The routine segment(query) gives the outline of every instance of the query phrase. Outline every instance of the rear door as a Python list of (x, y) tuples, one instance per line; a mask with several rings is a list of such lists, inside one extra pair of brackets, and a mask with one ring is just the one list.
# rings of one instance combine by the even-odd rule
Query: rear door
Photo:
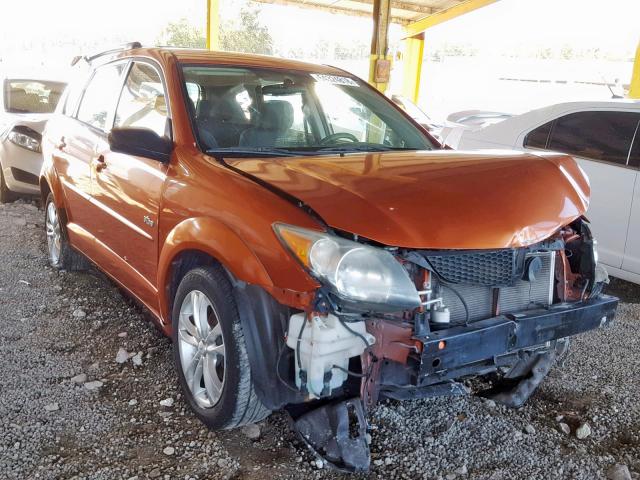
[(623, 261), (633, 194), (638, 171), (628, 165), (630, 148), (640, 119), (640, 113), (623, 111), (583, 111), (568, 114), (560, 117), (531, 131), (524, 139), (524, 148), (539, 148), (566, 153), (574, 157), (587, 174), (591, 185), (591, 202), (586, 216), (591, 221), (594, 234), (599, 244), (600, 259), (604, 264), (617, 268), (621, 268)]
[(121, 62), (97, 67), (85, 88), (70, 91), (63, 112), (65, 118), (63, 128), (58, 129), (54, 139), (54, 150), (53, 159), (63, 187), (67, 203), (68, 229), (72, 244), (90, 256), (97, 225), (91, 194), (92, 165), (96, 157), (95, 151), (98, 140), (106, 135), (106, 127), (113, 112), (117, 96), (118, 87), (125, 64)]
[[(622, 269), (635, 275), (640, 275), (640, 178), (640, 174), (637, 174), (636, 179), (631, 211), (630, 222), (626, 244), (625, 254)], [(633, 149), (630, 155), (629, 165), (637, 170), (640, 169), (640, 125), (636, 133)], [(637, 283), (640, 279), (635, 280)], [(627, 277), (631, 279), (635, 277)]]
[[(93, 198), (100, 208), (96, 210), (96, 238), (103, 252), (118, 278), (152, 310), (157, 302), (156, 278), (158, 251), (157, 235), (159, 205), (168, 165), (156, 160), (111, 151), (105, 137), (98, 142), (97, 153), (98, 162), (95, 169), (93, 187)], [(168, 107), (161, 71), (155, 63), (139, 60), (129, 66), (116, 110), (113, 126), (123, 128), (130, 127), (147, 128), (162, 136), (170, 136)]]

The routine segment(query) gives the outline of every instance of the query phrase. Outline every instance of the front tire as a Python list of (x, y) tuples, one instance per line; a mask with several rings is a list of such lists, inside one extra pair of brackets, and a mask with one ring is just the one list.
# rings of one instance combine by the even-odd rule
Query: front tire
[(255, 393), (242, 329), (232, 287), (223, 269), (217, 265), (196, 268), (185, 275), (176, 292), (172, 314), (173, 324), (172, 333), (175, 362), (180, 384), (190, 406), (203, 423), (213, 429), (229, 429), (260, 421), (270, 414)]
[(45, 203), (45, 225), (47, 237), (47, 244), (49, 263), (54, 269), (72, 271), (85, 270), (89, 268), (89, 262), (79, 253), (74, 250), (70, 245), (65, 227), (59, 211), (55, 204), (53, 196), (50, 192)]
[(1, 164), (0, 167), (0, 203), (4, 204), (5, 203), (13, 202), (16, 198), (15, 193), (10, 190), (7, 185), (3, 174)]

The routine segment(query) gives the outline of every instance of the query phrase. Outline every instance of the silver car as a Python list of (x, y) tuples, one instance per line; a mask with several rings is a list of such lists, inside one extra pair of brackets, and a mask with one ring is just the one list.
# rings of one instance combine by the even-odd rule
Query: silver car
[(18, 78), (6, 78), (2, 83), (0, 117), (0, 204), (14, 200), (17, 194), (39, 194), (38, 178), (42, 163), (41, 144), (42, 133), (49, 116), (54, 111), (66, 84), (58, 81)]

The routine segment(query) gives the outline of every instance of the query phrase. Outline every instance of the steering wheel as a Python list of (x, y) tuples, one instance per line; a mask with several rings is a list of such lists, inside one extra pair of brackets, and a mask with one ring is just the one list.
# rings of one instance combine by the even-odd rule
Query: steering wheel
[(338, 140), (348, 140), (354, 143), (358, 143), (359, 141), (357, 137), (350, 133), (346, 132), (337, 132), (327, 136), (320, 140), (320, 145), (326, 145), (330, 143), (333, 143)]

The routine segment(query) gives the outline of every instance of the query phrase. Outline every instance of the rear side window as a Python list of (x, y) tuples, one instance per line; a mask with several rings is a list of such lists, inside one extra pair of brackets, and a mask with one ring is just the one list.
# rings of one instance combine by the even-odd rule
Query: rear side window
[(549, 122), (539, 127), (538, 127), (527, 134), (524, 140), (524, 147), (543, 149), (547, 149), (548, 138), (551, 131), (552, 126), (553, 122)]
[(43, 113), (52, 113), (55, 109), (65, 87), (64, 83), (60, 82), (23, 79), (10, 79), (4, 81), (4, 107), (6, 112), (15, 113), (30, 113), (34, 114)]
[(78, 120), (101, 130), (106, 131), (110, 129), (107, 123), (110, 114), (113, 110), (121, 85), (121, 74), (125, 64), (119, 63), (117, 64), (111, 64), (100, 67), (96, 70), (92, 78), (84, 92), (77, 115)]
[(135, 62), (128, 73), (116, 112), (114, 126), (119, 127), (133, 127), (146, 128), (152, 130), (160, 136), (164, 136), (168, 118), (167, 103), (161, 78), (157, 70), (147, 63)]
[(631, 112), (593, 111), (574, 113), (558, 118), (553, 126), (548, 143), (548, 149), (584, 158), (598, 160), (620, 165), (626, 165), (633, 137), (640, 118), (640, 114)]

